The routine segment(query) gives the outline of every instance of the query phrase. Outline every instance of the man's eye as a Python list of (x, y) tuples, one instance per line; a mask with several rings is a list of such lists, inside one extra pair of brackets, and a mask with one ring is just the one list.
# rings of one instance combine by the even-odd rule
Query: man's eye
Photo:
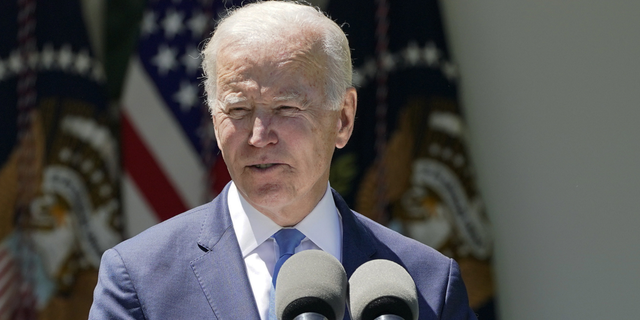
[(251, 111), (247, 108), (241, 107), (233, 107), (228, 110), (228, 114), (233, 117), (240, 117), (245, 115), (249, 113)]
[(299, 108), (292, 106), (288, 106), (285, 105), (277, 107), (278, 111), (288, 113), (295, 112), (299, 111)]

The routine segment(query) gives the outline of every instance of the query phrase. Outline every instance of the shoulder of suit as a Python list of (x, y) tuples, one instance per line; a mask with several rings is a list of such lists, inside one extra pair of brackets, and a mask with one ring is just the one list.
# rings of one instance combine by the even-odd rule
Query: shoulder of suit
[(151, 251), (154, 248), (165, 248), (169, 245), (174, 246), (178, 242), (195, 242), (203, 223), (206, 218), (206, 214), (215, 209), (213, 202), (196, 207), (157, 224), (122, 242), (115, 247), (119, 252), (126, 251), (132, 248), (137, 248), (144, 247)]
[(394, 230), (380, 224), (365, 216), (354, 211), (352, 211), (358, 220), (371, 232), (372, 236), (380, 242), (382, 246), (386, 247), (396, 254), (401, 258), (406, 255), (406, 256), (417, 257), (422, 256), (431, 261), (446, 264), (450, 264), (450, 258), (445, 256), (441, 253), (433, 248), (416, 240), (401, 234)]

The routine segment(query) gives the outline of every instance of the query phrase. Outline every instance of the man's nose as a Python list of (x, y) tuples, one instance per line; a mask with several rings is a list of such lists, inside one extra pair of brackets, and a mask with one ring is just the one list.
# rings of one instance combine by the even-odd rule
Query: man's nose
[(265, 114), (260, 114), (255, 116), (253, 120), (251, 134), (248, 143), (253, 146), (258, 147), (264, 147), (270, 144), (275, 144), (277, 141), (277, 136), (272, 128), (272, 116)]

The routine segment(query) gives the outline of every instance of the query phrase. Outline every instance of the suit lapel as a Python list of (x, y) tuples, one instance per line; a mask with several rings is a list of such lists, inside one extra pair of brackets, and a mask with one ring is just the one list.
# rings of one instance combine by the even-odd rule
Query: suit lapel
[(210, 212), (207, 213), (201, 229), (197, 245), (204, 251), (203, 255), (191, 262), (191, 266), (212, 309), (218, 319), (259, 319), (259, 315), (247, 275), (244, 262), (231, 221), (227, 203), (227, 196), (229, 185), (227, 185), (223, 191), (212, 203)]
[[(332, 189), (335, 204), (342, 218), (343, 236), (342, 263), (348, 278), (352, 275), (359, 266), (370, 260), (376, 252), (376, 248), (374, 239), (363, 225), (359, 222), (354, 214), (343, 199), (336, 191)], [(344, 320), (351, 320), (349, 311), (345, 312)]]
[(347, 276), (350, 277), (357, 268), (367, 261), (371, 260), (371, 258), (376, 252), (376, 247), (374, 239), (364, 226), (357, 219), (354, 214), (340, 195), (336, 191), (332, 189), (333, 196), (336, 206), (340, 213), (342, 218), (343, 232), (343, 238), (342, 263), (345, 269)]

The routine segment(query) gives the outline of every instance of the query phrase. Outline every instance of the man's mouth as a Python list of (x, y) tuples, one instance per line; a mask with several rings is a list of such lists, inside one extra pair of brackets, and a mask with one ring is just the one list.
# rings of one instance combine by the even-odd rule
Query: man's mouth
[(264, 169), (269, 168), (275, 165), (276, 164), (270, 163), (268, 164), (260, 164), (252, 166), (255, 167), (259, 169)]

